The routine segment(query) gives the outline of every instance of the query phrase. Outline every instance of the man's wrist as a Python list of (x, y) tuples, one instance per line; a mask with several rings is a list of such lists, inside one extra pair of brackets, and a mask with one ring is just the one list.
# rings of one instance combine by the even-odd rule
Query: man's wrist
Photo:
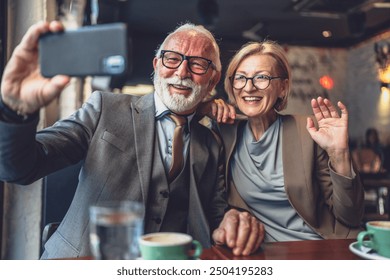
[(3, 101), (0, 94), (0, 119), (6, 122), (13, 123), (25, 123), (30, 121), (38, 117), (39, 113), (39, 111), (35, 112), (36, 113), (26, 115), (22, 115), (8, 107)]

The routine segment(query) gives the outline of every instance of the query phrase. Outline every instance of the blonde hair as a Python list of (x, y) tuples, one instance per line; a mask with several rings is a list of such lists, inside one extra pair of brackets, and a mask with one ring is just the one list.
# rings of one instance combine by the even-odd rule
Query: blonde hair
[(236, 106), (236, 102), (231, 81), (231, 77), (233, 77), (240, 63), (245, 59), (250, 56), (260, 54), (268, 55), (274, 58), (277, 62), (277, 75), (282, 77), (288, 80), (286, 91), (286, 93), (284, 97), (277, 106), (277, 110), (280, 111), (286, 108), (288, 96), (290, 92), (291, 84), (291, 69), (287, 59), (286, 54), (283, 48), (277, 43), (270, 40), (266, 40), (262, 42), (250, 42), (242, 46), (240, 50), (233, 56), (228, 66), (225, 77), (224, 83), (224, 87), (229, 99), (229, 101), (232, 105)]

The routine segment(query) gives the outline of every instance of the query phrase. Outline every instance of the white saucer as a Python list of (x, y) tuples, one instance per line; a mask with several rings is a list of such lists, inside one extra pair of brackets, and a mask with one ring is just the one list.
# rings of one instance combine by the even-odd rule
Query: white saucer
[(364, 246), (359, 246), (358, 242), (354, 242), (349, 245), (349, 247), (350, 251), (355, 254), (365, 259), (376, 260), (390, 260), (390, 258), (387, 258), (380, 255), (375, 252), (372, 252), (372, 249), (368, 248)]

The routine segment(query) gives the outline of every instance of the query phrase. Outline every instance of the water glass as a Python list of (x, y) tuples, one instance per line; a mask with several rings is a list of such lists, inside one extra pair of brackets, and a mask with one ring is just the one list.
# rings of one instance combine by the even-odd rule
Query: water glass
[(108, 260), (114, 260), (135, 259), (139, 258), (140, 254), (138, 241), (143, 232), (143, 227), (144, 207), (142, 203), (131, 201), (106, 201), (90, 207), (90, 242), (92, 254), (95, 259)]

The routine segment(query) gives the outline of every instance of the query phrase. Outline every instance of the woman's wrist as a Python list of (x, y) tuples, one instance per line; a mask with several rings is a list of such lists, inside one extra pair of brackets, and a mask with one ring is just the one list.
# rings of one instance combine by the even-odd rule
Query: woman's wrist
[(334, 171), (338, 173), (347, 177), (350, 177), (352, 173), (351, 172), (351, 159), (349, 150), (342, 149), (336, 151), (336, 150), (329, 152), (328, 153), (330, 161), (330, 163)]

